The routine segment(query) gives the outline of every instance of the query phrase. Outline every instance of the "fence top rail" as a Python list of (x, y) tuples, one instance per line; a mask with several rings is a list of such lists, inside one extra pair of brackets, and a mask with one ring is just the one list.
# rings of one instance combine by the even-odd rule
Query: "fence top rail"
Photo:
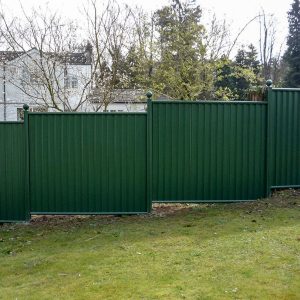
[(272, 91), (295, 91), (300, 92), (300, 88), (272, 88)]
[(0, 124), (24, 124), (24, 122), (22, 121), (0, 121)]
[(193, 101), (189, 100), (153, 100), (152, 103), (160, 103), (171, 104), (175, 103), (192, 104), (251, 104), (262, 105), (266, 105), (269, 103), (266, 101), (223, 101), (205, 100), (197, 100)]
[(28, 112), (29, 115), (145, 115), (148, 113), (144, 112)]

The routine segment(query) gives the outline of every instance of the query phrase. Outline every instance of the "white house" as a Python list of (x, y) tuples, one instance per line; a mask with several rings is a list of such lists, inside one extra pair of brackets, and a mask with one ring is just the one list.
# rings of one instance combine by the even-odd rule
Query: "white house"
[[(31, 111), (94, 111), (101, 112), (105, 111), (112, 112), (145, 112), (147, 104), (145, 90), (139, 89), (116, 89), (102, 92), (96, 88), (92, 88), (92, 49), (89, 43), (84, 52), (78, 53), (67, 53), (61, 54), (50, 52), (41, 53), (34, 48), (26, 52), (4, 51), (0, 51), (0, 121), (11, 121), (22, 120), (23, 116), (23, 104), (28, 104)], [(157, 98), (165, 99), (166, 97), (161, 96)]]
[(145, 91), (141, 89), (115, 89), (109, 94), (110, 99), (106, 102), (103, 100), (104, 96), (102, 92), (97, 89), (93, 89), (88, 98), (92, 110), (100, 109), (96, 111), (103, 112), (103, 111), (114, 112), (145, 112), (146, 110), (147, 102), (146, 98)]
[(85, 52), (79, 53), (67, 53), (63, 54), (47, 53), (41, 53), (35, 48), (26, 52), (4, 51), (0, 51), (0, 121), (13, 121), (22, 119), (22, 108), (24, 103), (28, 104), (31, 110), (38, 111), (59, 111), (86, 110), (87, 104), (85, 100), (90, 91), (91, 71), (92, 67), (91, 60), (91, 49), (87, 46)]

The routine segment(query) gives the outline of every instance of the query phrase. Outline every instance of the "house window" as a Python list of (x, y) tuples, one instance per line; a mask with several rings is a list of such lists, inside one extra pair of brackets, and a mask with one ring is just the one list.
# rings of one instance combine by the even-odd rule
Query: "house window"
[(78, 80), (76, 76), (67, 76), (65, 79), (65, 87), (68, 89), (74, 89), (78, 88)]
[(19, 68), (15, 66), (11, 66), (10, 69), (10, 74), (13, 76), (19, 75)]
[(23, 67), (21, 71), (21, 77), (23, 81), (27, 82), (29, 77), (29, 72), (27, 68), (25, 67)]
[(37, 85), (41, 85), (42, 83), (42, 76), (38, 69), (37, 68), (33, 68), (29, 70), (27, 67), (23, 67), (20, 73), (22, 81), (25, 84)]
[(39, 78), (39, 77), (36, 73), (32, 73), (31, 75), (30, 73), (30, 77), (29, 79), (31, 84), (37, 85), (41, 84), (41, 78)]

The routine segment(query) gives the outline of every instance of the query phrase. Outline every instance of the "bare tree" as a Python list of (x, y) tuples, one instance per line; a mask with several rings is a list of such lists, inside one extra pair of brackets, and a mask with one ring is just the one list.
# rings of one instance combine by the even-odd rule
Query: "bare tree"
[[(58, 111), (71, 111), (82, 110), (86, 101), (86, 96), (89, 90), (91, 80), (90, 67), (88, 67), (88, 57), (81, 53), (82, 49), (79, 46), (77, 32), (78, 28), (74, 22), (64, 20), (60, 15), (51, 12), (48, 8), (44, 10), (40, 9), (34, 9), (28, 15), (23, 8), (22, 19), (18, 18), (10, 18), (4, 13), (3, 8), (0, 14), (0, 33), (12, 55), (16, 55), (13, 60), (5, 60), (1, 63), (6, 65), (7, 75), (7, 80), (25, 95), (34, 103), (39, 106)], [(86, 68), (79, 68), (80, 64), (86, 64)]]
[(267, 15), (263, 9), (262, 10), (259, 16), (260, 35), (259, 42), (259, 46), (260, 58), (262, 65), (262, 74), (263, 78), (267, 80), (271, 78), (272, 68), (272, 63), (274, 59), (274, 50), (276, 39), (276, 23), (273, 15)]
[(228, 59), (232, 51), (237, 44), (238, 41), (240, 37), (243, 33), (248, 27), (249, 25), (259, 18), (260, 18), (260, 15), (256, 15), (258, 16), (255, 16), (245, 23), (245, 24), (239, 31), (235, 37), (229, 48), (227, 54)]
[(116, 93), (126, 86), (128, 79), (122, 70), (122, 64), (131, 44), (132, 20), (132, 10), (126, 5), (121, 7), (116, 1), (109, 1), (105, 4), (99, 2), (95, 0), (90, 0), (84, 11), (86, 16), (88, 28), (88, 37), (92, 44), (94, 50), (93, 57), (93, 69), (92, 73), (93, 81), (93, 91), (88, 100), (93, 103), (93, 109), (96, 111), (102, 110), (107, 111), (108, 105), (115, 100), (118, 95)]
[(138, 54), (140, 63), (144, 68), (145, 74), (144, 72), (145, 77), (144, 84), (149, 82), (153, 74), (155, 61), (158, 59), (155, 49), (156, 46), (155, 41), (155, 22), (153, 12), (149, 17), (144, 11), (137, 7), (133, 12), (133, 16), (134, 20), (133, 29), (134, 44)]
[(212, 61), (220, 58), (227, 53), (230, 47), (230, 34), (229, 27), (225, 19), (221, 20), (218, 20), (216, 14), (213, 14), (210, 19), (208, 23), (205, 27), (206, 29), (206, 33), (204, 37), (204, 46), (205, 44), (207, 58)]

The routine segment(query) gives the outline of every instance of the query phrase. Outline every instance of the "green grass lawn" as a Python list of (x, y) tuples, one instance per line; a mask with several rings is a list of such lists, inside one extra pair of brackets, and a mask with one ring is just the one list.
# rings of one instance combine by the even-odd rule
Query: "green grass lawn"
[(86, 217), (38, 217), (29, 224), (7, 224), (0, 227), (0, 299), (7, 299), (247, 299), (300, 299), (300, 194), (296, 191), (286, 191), (277, 194), (271, 199), (259, 201), (254, 203), (210, 205), (164, 205), (156, 206), (152, 214), (147, 216), (107, 217), (96, 216)]

